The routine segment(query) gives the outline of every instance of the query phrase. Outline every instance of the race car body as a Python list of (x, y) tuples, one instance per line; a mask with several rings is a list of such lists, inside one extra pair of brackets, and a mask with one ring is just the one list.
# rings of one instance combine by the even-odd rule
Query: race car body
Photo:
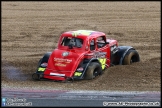
[(89, 30), (79, 30), (75, 31), (70, 31), (62, 33), (59, 40), (57, 48), (55, 49), (51, 52), (46, 53), (40, 60), (38, 64), (38, 68), (37, 71), (32, 75), (33, 79), (48, 79), (60, 81), (80, 79), (92, 79), (99, 75), (101, 75), (105, 69), (113, 65), (125, 65), (140, 61), (139, 55), (138, 53), (133, 47), (129, 46), (118, 46), (118, 44), (117, 40), (111, 39), (106, 39), (106, 34), (102, 32)]

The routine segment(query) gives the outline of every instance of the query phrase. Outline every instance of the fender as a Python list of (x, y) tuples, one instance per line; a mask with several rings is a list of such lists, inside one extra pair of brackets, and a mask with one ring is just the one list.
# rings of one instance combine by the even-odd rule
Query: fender
[(48, 60), (52, 52), (48, 52), (45, 54), (44, 55), (42, 59), (40, 59), (38, 66), (42, 65), (40, 64), (44, 62), (48, 63)]
[(33, 75), (32, 73), (32, 78), (35, 80), (40, 80), (40, 78), (42, 78), (44, 72), (47, 65), (40, 65), (43, 63), (48, 63), (48, 60), (52, 52), (46, 52), (48, 53), (44, 54), (44, 56), (39, 60), (37, 70)]
[[(83, 62), (80, 67), (83, 67), (85, 69), (82, 71), (82, 75), (78, 77), (77, 75), (77, 77), (75, 76), (72, 78), (77, 79), (84, 79), (84, 75), (85, 75), (87, 69), (91, 62), (98, 62), (101, 66), (101, 64), (97, 58), (93, 58), (91, 59), (83, 60)], [(78, 68), (79, 68), (79, 67), (78, 66)], [(77, 73), (77, 70), (76, 71)]]
[(122, 62), (127, 52), (131, 49), (135, 50), (133, 47), (129, 46), (118, 46), (118, 50), (117, 54), (120, 58), (119, 65), (122, 65)]
[[(43, 58), (41, 58), (38, 64), (37, 72), (35, 73), (39, 73), (42, 72), (40, 73), (44, 72), (45, 68), (47, 67), (48, 61), (49, 58), (52, 52), (46, 52), (48, 53), (44, 54)], [(43, 65), (42, 63), (47, 63)]]

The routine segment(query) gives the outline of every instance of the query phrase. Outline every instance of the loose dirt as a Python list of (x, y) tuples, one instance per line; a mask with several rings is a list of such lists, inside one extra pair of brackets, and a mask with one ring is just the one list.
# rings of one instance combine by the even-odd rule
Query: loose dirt
[[(79, 89), (86, 90), (106, 90), (137, 91), (160, 91), (161, 85), (161, 56), (160, 25), (160, 2), (71, 2), (52, 2), (2, 2), (2, 15), (1, 19), (2, 23), (1, 44), (2, 45), (1, 50), (1, 62), (2, 60), (1, 69), (1, 88), (28, 88), (32, 89), (36, 88), (41, 89), (64, 89), (75, 90)], [(84, 29), (101, 31), (106, 33), (108, 38), (116, 39), (119, 43), (119, 45), (127, 45), (132, 46), (139, 52), (141, 60), (140, 62), (129, 65), (120, 65), (109, 68), (100, 76), (93, 80), (86, 80), (76, 81), (72, 83), (64, 83), (49, 81), (33, 81), (31, 76), (36, 70), (38, 61), (46, 52), (50, 52), (57, 47), (57, 43), (60, 35), (63, 31), (75, 30), (79, 29)]]

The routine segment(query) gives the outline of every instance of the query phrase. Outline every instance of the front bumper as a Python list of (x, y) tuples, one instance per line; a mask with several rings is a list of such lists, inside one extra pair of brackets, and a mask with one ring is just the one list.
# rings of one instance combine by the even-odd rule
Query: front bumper
[(58, 81), (74, 81), (74, 78), (72, 77), (61, 76), (55, 75), (49, 75), (42, 73), (36, 73), (32, 74), (32, 76), (33, 80), (37, 80), (48, 79)]

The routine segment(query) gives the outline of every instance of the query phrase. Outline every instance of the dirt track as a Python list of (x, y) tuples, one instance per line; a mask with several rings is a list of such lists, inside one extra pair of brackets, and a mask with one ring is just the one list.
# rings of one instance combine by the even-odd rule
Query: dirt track
[[(28, 88), (32, 89), (36, 88), (41, 89), (70, 89), (74, 90), (78, 89), (89, 90), (120, 90), (125, 91), (129, 90), (138, 91), (160, 91), (161, 85), (161, 77), (160, 73), (161, 69), (160, 42), (160, 2), (2, 2), (2, 18), (1, 16), (2, 24), (2, 32), (1, 41), (2, 49), (1, 47), (2, 55), (2, 78), (1, 76), (2, 83), (1, 87), (4, 88)], [(33, 81), (31, 78), (32, 73), (34, 73), (37, 67), (37, 62), (46, 52), (51, 51), (57, 46), (57, 42), (60, 34), (65, 31), (72, 30), (77, 30), (80, 29), (85, 29), (101, 31), (106, 33), (108, 38), (113, 38), (119, 41), (119, 45), (128, 45), (132, 46), (139, 52), (141, 60), (140, 62), (129, 66), (118, 66), (112, 67), (106, 70), (102, 76), (100, 76), (93, 80), (89, 81), (85, 80), (81, 81), (77, 81), (73, 83), (63, 83), (47, 81)]]

